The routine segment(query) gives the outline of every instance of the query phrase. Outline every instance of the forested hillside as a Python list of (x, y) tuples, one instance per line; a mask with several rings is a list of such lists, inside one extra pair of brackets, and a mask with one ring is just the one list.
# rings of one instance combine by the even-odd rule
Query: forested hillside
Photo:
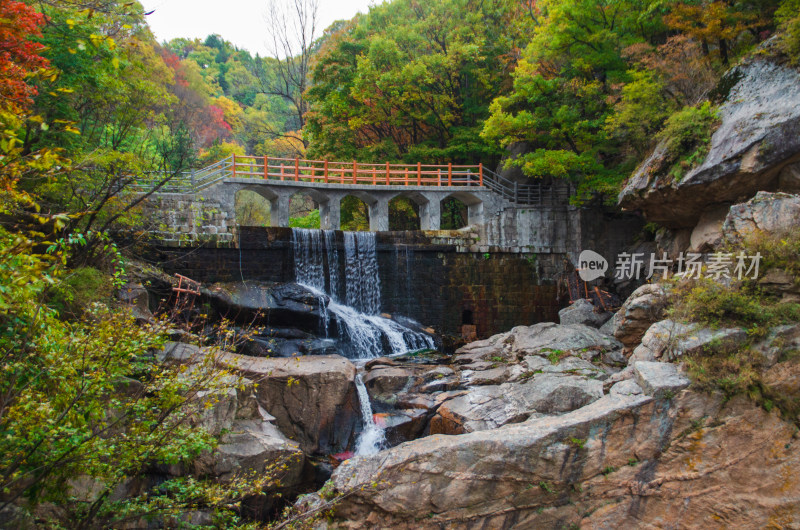
[(741, 56), (774, 34), (778, 25), (787, 27), (782, 45), (796, 57), (797, 5), (790, 2), (661, 2), (517, 1), (497, 0), (485, 2), (454, 0), (430, 3), (400, 0), (382, 5), (336, 29), (317, 55), (309, 97), (312, 104), (306, 134), (315, 155), (345, 158), (450, 162), (498, 161), (509, 145), (520, 155), (510, 162), (530, 178), (565, 178), (578, 182), (584, 200), (597, 192), (613, 199), (622, 181), (660, 137), (669, 137), (675, 163), (681, 166), (695, 162), (714, 122), (713, 103), (704, 105), (721, 74)]

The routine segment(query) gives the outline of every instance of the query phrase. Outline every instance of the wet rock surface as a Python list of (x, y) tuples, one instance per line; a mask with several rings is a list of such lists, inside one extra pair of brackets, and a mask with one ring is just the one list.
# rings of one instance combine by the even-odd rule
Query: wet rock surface
[[(492, 429), (538, 416), (560, 414), (579, 408), (603, 396), (603, 379), (619, 369), (603, 364), (602, 352), (621, 351), (622, 345), (611, 337), (583, 324), (562, 325), (546, 323), (532, 326), (519, 326), (511, 331), (469, 344), (461, 348), (451, 357), (415, 355), (371, 360), (364, 365), (364, 382), (378, 415), (385, 414), (387, 418), (404, 417), (413, 418), (413, 431), (424, 434), (456, 434)], [(389, 437), (391, 445), (411, 438)]]
[(201, 288), (201, 299), (208, 302), (221, 316), (240, 324), (256, 326), (262, 325), (291, 328), (315, 334), (319, 333), (324, 300), (303, 286), (292, 283), (278, 283), (250, 282), (214, 284), (208, 288)]

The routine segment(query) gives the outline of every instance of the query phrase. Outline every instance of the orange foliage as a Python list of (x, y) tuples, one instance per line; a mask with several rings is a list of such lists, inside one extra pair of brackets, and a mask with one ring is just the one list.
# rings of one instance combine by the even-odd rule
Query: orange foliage
[(699, 102), (707, 92), (715, 86), (717, 77), (710, 59), (702, 52), (699, 42), (686, 35), (678, 35), (669, 38), (666, 43), (655, 48), (645, 43), (638, 43), (627, 48), (623, 51), (623, 55), (630, 60), (638, 62), (647, 70), (655, 71), (664, 84), (666, 92), (681, 105), (693, 105)]
[(2, 0), (0, 4), (0, 108), (13, 113), (21, 113), (31, 102), (31, 98), (37, 94), (36, 88), (27, 83), (27, 79), (36, 73), (49, 66), (49, 62), (39, 55), (44, 46), (28, 39), (41, 36), (40, 26), (44, 24), (44, 16), (23, 2)]

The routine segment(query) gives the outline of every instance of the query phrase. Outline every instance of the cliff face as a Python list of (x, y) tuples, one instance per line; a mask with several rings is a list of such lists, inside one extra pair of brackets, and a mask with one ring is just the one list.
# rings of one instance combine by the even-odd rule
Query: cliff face
[(770, 55), (766, 48), (728, 72), (721, 81), (715, 94), (720, 103), (719, 112), (720, 125), (712, 136), (708, 153), (703, 163), (691, 170), (679, 182), (668, 175), (663, 163), (666, 155), (665, 144), (659, 145), (634, 173), (619, 196), (619, 205), (626, 210), (640, 210), (651, 221), (676, 229), (694, 227), (705, 213), (717, 206), (747, 200), (760, 191), (800, 191), (800, 73)]

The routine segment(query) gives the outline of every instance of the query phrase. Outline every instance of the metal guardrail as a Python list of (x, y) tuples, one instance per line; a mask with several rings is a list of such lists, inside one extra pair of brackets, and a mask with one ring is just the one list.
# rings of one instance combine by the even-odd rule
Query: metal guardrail
[(483, 182), (485, 186), (511, 203), (518, 205), (541, 205), (558, 204), (567, 202), (572, 192), (569, 183), (559, 181), (547, 183), (540, 181), (533, 183), (520, 183), (506, 178), (490, 170), (483, 168), (484, 174)]
[[(227, 178), (254, 178), (268, 180), (306, 182), (325, 184), (341, 184), (361, 186), (425, 186), (471, 188), (485, 188), (499, 195), (515, 205), (540, 205), (560, 203), (568, 200), (571, 192), (569, 184), (520, 183), (508, 179), (480, 165), (390, 164), (375, 164), (354, 162), (339, 162), (299, 159), (233, 155), (199, 170), (183, 172), (172, 179), (160, 189), (160, 193), (197, 193)], [(137, 187), (145, 189), (159, 182), (164, 174), (157, 173), (158, 177), (140, 179)]]

